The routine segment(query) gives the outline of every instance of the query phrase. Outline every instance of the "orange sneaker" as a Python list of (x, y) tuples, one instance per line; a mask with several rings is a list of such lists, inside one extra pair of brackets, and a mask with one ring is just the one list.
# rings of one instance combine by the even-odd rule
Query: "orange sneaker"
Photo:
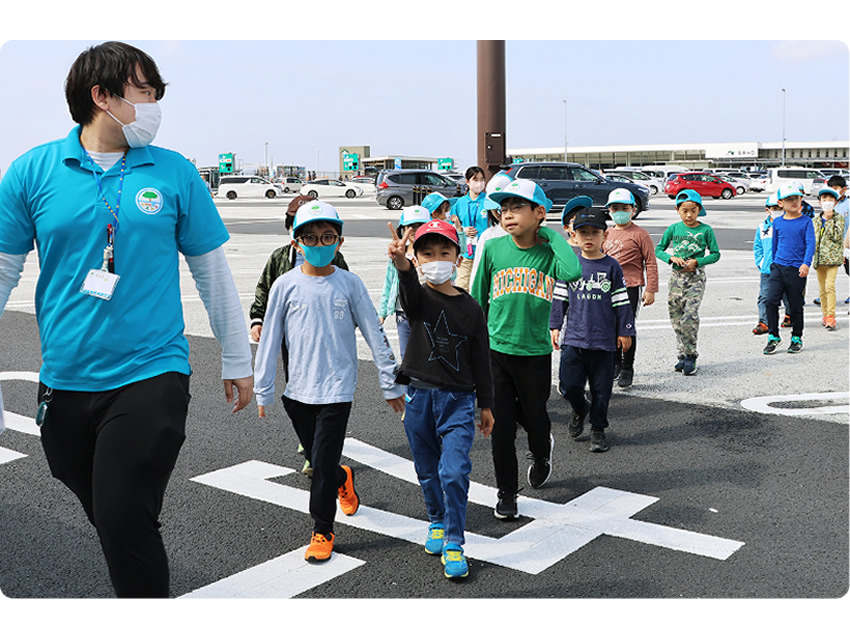
[(349, 466), (341, 465), (346, 474), (346, 479), (344, 483), (338, 490), (338, 496), (341, 510), (346, 515), (350, 516), (356, 513), (359, 508), (359, 498), (354, 488), (353, 470)]
[(313, 532), (311, 538), (311, 542), (305, 554), (305, 560), (312, 562), (323, 562), (330, 559), (333, 550), (334, 538), (334, 534), (330, 532), (329, 536), (319, 533)]

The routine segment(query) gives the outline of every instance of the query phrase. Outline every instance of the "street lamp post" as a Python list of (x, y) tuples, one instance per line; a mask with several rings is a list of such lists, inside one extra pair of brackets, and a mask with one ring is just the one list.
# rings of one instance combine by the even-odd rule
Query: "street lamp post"
[(567, 162), (568, 143), (567, 130), (567, 102), (565, 98), (562, 101), (564, 105), (564, 162)]
[(268, 161), (268, 142), (264, 142), (264, 161), (267, 173), (266, 172), (266, 176), (269, 180), (271, 176), (270, 172), (270, 169)]
[(786, 89), (782, 88), (781, 90), (783, 94), (783, 100), (782, 123), (782, 158), (781, 165), (785, 167), (785, 159), (786, 155), (785, 151), (786, 135), (785, 131), (786, 113)]

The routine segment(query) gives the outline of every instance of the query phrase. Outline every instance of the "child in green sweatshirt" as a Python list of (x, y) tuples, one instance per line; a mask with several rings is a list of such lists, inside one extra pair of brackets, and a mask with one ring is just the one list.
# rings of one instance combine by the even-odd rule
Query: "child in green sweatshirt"
[(518, 416), (527, 432), (532, 461), (527, 474), (529, 484), (535, 488), (541, 487), (551, 475), (553, 440), (551, 436), (551, 423), (546, 409), (551, 387), (551, 360), (552, 346), (548, 328), (555, 280), (571, 281), (581, 277), (581, 267), (573, 250), (559, 233), (541, 225), (552, 204), (539, 186), (530, 180), (517, 179), (489, 197), (501, 206), (501, 225), (509, 234), (489, 241), (471, 287), (471, 294), (479, 302), (487, 317), (494, 385), (494, 426), (491, 439), (498, 494), (494, 515), (502, 520), (517, 518), (518, 467), (515, 445)]
[[(694, 190), (687, 189), (679, 192), (676, 198), (676, 206), (682, 220), (666, 229), (655, 251), (657, 258), (672, 266), (668, 292), (668, 310), (677, 341), (678, 361), (674, 367), (675, 371), (690, 375), (696, 374), (697, 340), (699, 325), (699, 310), (705, 289), (705, 275), (704, 266), (717, 262), (721, 255), (712, 227), (698, 221), (698, 217), (706, 215), (700, 195)], [(668, 248), (672, 248), (672, 254), (667, 253)]]

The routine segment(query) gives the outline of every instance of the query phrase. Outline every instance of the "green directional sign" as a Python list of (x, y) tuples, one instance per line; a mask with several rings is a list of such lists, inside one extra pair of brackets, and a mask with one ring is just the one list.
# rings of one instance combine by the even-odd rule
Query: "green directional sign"
[(355, 153), (343, 153), (343, 171), (354, 171), (359, 170), (359, 154)]
[(235, 153), (224, 153), (219, 155), (219, 172), (222, 174), (229, 173), (233, 173), (235, 164)]
[(438, 170), (454, 170), (454, 162), (453, 158), (438, 158)]

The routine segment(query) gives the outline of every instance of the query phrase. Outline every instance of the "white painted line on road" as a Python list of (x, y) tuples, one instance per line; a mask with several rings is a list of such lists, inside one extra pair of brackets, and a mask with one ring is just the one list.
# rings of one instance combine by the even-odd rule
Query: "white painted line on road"
[[(796, 416), (820, 414), (850, 413), (850, 393), (842, 392), (828, 392), (824, 393), (816, 393), (792, 395), (764, 396), (747, 399), (741, 402), (742, 407), (752, 411), (768, 414), (778, 414), (786, 416)], [(804, 401), (823, 401), (824, 405), (802, 408), (794, 408), (772, 407), (773, 403), (791, 403)], [(845, 403), (835, 403), (841, 401)]]
[(179, 598), (213, 598), (222, 599), (277, 598), (291, 598), (331, 580), (365, 564), (365, 561), (334, 552), (329, 560), (320, 564), (312, 564), (304, 560), (304, 554), (307, 546), (298, 549), (183, 595)]
[(21, 458), (25, 458), (27, 455), (6, 448), (0, 447), (0, 465), (14, 461)]

